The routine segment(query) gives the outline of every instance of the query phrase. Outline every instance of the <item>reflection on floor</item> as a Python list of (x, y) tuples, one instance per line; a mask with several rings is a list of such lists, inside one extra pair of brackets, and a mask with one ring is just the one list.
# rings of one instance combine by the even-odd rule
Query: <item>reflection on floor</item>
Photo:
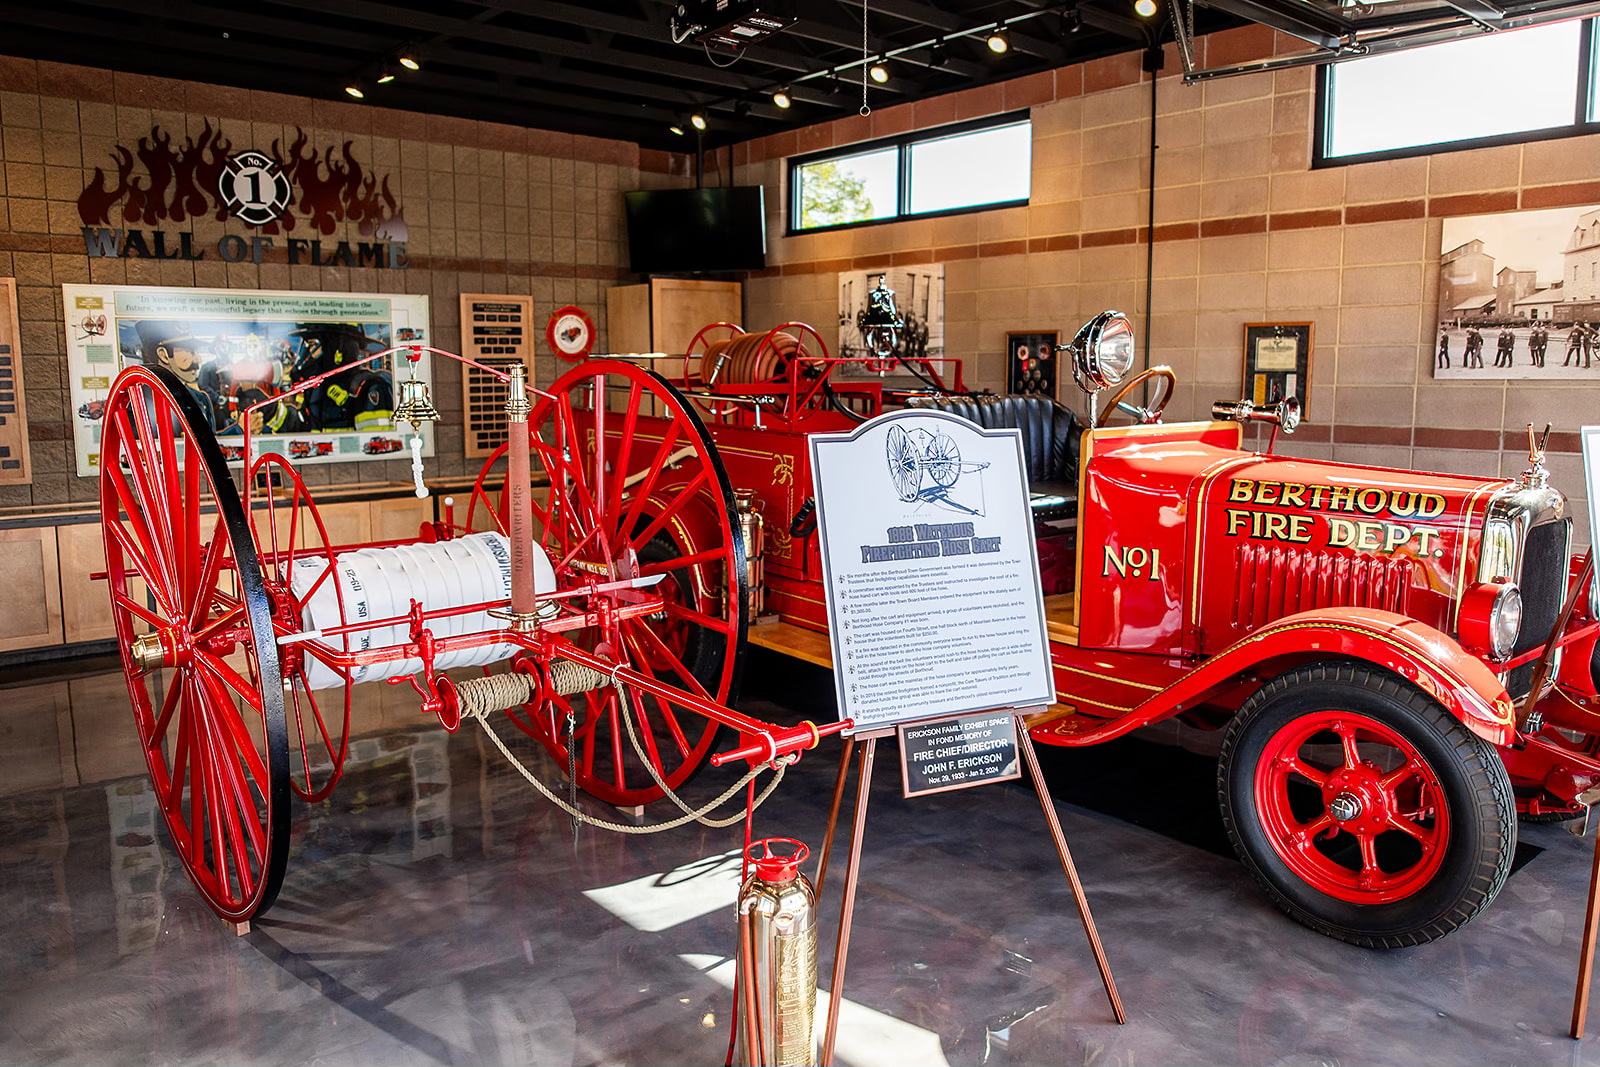
[[(738, 829), (684, 828), (648, 837), (581, 831), (526, 785), (470, 726), (451, 736), (418, 715), (408, 689), (358, 687), (360, 731), (347, 775), (328, 803), (297, 806), (289, 870), (278, 906), (237, 938), (193, 894), (160, 829), (135, 743), (120, 674), (53, 672), (0, 690), (0, 1063), (505, 1064), (722, 1063), (726, 1049)], [(903, 802), (892, 745), (880, 747), (837, 1058), (847, 1064), (1572, 1064), (1600, 1062), (1596, 1042), (1565, 1039), (1591, 846), (1553, 826), (1524, 828), (1525, 840), (1541, 848), (1474, 925), (1432, 946), (1379, 955), (1307, 933), (1272, 910), (1234, 861), (1098, 811), (1059, 805), (1130, 1020), (1114, 1025), (1030, 786), (1009, 784)], [(839, 750), (833, 742), (795, 768), (757, 819), (756, 831), (819, 843)], [(1214, 804), (1210, 789), (1179, 773), (1155, 777), (1134, 764), (1106, 769), (1183, 813)], [(759, 655), (750, 665), (756, 684), (782, 674), (787, 709), (759, 703), (758, 714), (792, 721), (824, 699)], [(828, 971), (843, 868), (836, 865), (824, 889), (822, 970)], [(715, 771), (693, 782), (692, 794), (708, 798), (733, 778)], [(521, 739), (513, 743), (552, 784), (561, 774)], [(1084, 765), (1065, 762), (1052, 772), (1065, 794)]]

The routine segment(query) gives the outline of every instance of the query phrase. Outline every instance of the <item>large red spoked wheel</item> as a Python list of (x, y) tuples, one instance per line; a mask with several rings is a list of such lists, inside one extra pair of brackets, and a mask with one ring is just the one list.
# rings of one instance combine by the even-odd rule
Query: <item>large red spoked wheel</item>
[[(250, 484), (276, 486), (277, 492), (264, 492), (250, 513), (251, 530), (260, 550), (264, 581), (275, 624), (281, 633), (300, 632), (307, 602), (326, 585), (333, 589), (341, 625), (345, 621), (342, 588), (335, 575), (335, 559), (323, 521), (308, 488), (287, 459), (276, 453), (261, 456), (250, 469)], [(348, 747), (352, 681), (349, 670), (327, 661), (322, 643), (300, 642), (280, 647), (290, 743), (290, 786), (301, 798), (315, 802), (328, 797), (341, 775)], [(349, 635), (338, 638), (340, 652), (350, 652)]]
[(1508, 777), (1493, 747), (1472, 734), (1440, 705), (1393, 674), (1362, 664), (1331, 662), (1307, 665), (1279, 677), (1252, 696), (1227, 729), (1219, 763), (1219, 793), (1228, 832), (1245, 864), (1287, 914), (1322, 933), (1366, 947), (1404, 947), (1436, 939), (1465, 924), (1492, 901), (1508, 875), (1516, 841), (1516, 808)]
[[(585, 363), (556, 381), (532, 412), (533, 454), (550, 481), (547, 498), (534, 506), (534, 525), (561, 589), (630, 577), (665, 576), (646, 592), (664, 599), (661, 611), (566, 633), (575, 643), (721, 705), (733, 701), (740, 672), (747, 624), (748, 585), (734, 499), (724, 470), (703, 424), (681, 393), (659, 375), (625, 362), (604, 360)], [(622, 719), (628, 715), (651, 762), (668, 785), (676, 789), (706, 759), (717, 725), (654, 696), (630, 690), (623, 699), (609, 687), (513, 715), (521, 727), (544, 743), (564, 766), (568, 760), (566, 721), (569, 706), (574, 716), (573, 762), (579, 787), (608, 803), (624, 806), (646, 804), (664, 795), (637, 756)]]
[(161, 810), (175, 846), (196, 888), (219, 915), (237, 922), (269, 907), (279, 891), (287, 856), (290, 793), (283, 690), (269, 604), (247, 519), (202, 404), (176, 376), (161, 368), (133, 367), (120, 374), (106, 403), (100, 459), (102, 516), (114, 621), (139, 735)]

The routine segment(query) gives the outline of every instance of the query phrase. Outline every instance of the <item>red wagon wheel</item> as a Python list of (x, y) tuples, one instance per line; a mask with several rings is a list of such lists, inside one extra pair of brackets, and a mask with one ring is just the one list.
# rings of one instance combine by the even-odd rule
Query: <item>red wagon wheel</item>
[[(651, 590), (666, 601), (661, 611), (565, 634), (574, 642), (690, 692), (724, 704), (735, 698), (748, 620), (748, 580), (732, 490), (705, 427), (682, 394), (659, 375), (625, 362), (604, 360), (577, 367), (553, 384), (532, 412), (533, 453), (549, 480), (548, 498), (533, 507), (536, 536), (554, 566), (559, 589), (632, 577), (664, 575)], [(608, 803), (625, 806), (647, 803), (664, 795), (637, 756), (622, 717), (629, 715), (640, 743), (667, 784), (675, 789), (705, 760), (717, 725), (651, 695), (630, 692), (624, 701), (609, 687), (572, 698), (576, 778), (583, 789)], [(565, 727), (568, 705), (558, 699), (542, 709), (526, 708), (511, 717), (565, 765), (568, 759)]]
[[(335, 575), (335, 559), (325, 527), (311, 493), (288, 460), (276, 453), (261, 456), (250, 469), (250, 484), (277, 485), (288, 490), (287, 500), (266, 492), (250, 513), (250, 527), (261, 552), (264, 582), (278, 633), (300, 632), (307, 602), (325, 586), (333, 588), (338, 610), (338, 625), (345, 624), (343, 590)], [(348, 747), (352, 681), (349, 670), (327, 661), (325, 642), (298, 642), (279, 649), (291, 749), (290, 786), (301, 798), (314, 802), (328, 797), (341, 775)], [(351, 640), (347, 634), (337, 639), (336, 651), (349, 653)]]
[(140, 740), (160, 807), (175, 846), (196, 888), (218, 914), (231, 921), (246, 920), (271, 905), (282, 883), (288, 845), (290, 793), (283, 690), (269, 604), (249, 526), (205, 409), (180, 379), (163, 368), (133, 367), (119, 375), (107, 400), (100, 457), (102, 518), (114, 622)]

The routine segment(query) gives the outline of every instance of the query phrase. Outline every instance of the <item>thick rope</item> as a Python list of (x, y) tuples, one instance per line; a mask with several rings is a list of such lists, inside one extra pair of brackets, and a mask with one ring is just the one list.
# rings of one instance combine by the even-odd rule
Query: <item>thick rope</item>
[[(793, 757), (789, 757), (772, 764), (757, 765), (722, 794), (697, 810), (692, 810), (662, 781), (651, 760), (645, 758), (629, 714), (622, 715), (632, 744), (656, 782), (685, 814), (669, 821), (641, 826), (613, 822), (590, 815), (564, 800), (548, 788), (506, 745), (489, 722), (489, 714), (517, 705), (514, 703), (492, 708), (474, 696), (472, 707), (462, 698), (462, 716), (476, 719), (505, 758), (538, 792), (572, 817), (595, 827), (625, 834), (647, 834), (665, 831), (693, 822), (716, 828), (727, 827), (745, 819), (764, 803), (777, 787)], [(707, 819), (708, 813), (720, 807), (770, 766), (775, 770), (773, 776), (751, 807), (725, 819)], [(458, 692), (472, 685), (474, 693), (508, 692), (504, 685), (474, 685), (474, 683), (494, 683), (501, 679), (521, 679), (521, 689), (531, 694), (531, 681), (525, 676), (511, 674), (472, 679), (458, 686)], [(621, 688), (617, 682), (619, 699), (624, 699)]]

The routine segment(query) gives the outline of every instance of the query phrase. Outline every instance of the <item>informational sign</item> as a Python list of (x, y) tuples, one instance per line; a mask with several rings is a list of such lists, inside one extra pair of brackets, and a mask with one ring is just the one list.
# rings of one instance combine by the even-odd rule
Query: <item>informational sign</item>
[(1245, 346), (1243, 388), (1244, 397), (1260, 407), (1293, 396), (1300, 400), (1302, 413), (1309, 411), (1310, 394), (1311, 350), (1314, 324), (1309, 322), (1287, 323), (1250, 323), (1245, 325)]
[[(534, 334), (532, 329), (533, 303), (530, 295), (464, 293), (460, 295), (462, 356), (501, 370), (516, 362), (524, 363), (529, 384), (533, 383)], [(509, 386), (478, 367), (462, 364), (466, 457), (486, 456), (508, 440), (505, 406)]]
[(31, 479), (28, 427), (23, 386), (20, 330), (15, 279), (0, 278), (0, 485), (29, 484)]
[[(428, 296), (67, 284), (63, 289), (77, 474), (98, 476), (99, 445), (106, 399), (116, 374), (132, 364), (164, 367), (180, 378), (209, 420), (226, 459), (244, 463), (244, 425), (249, 422), (255, 455), (281, 453), (297, 464), (388, 458), (404, 449), (410, 430), (397, 428), (392, 417), (397, 374), (431, 383), (431, 360), (425, 352), (415, 364), (390, 357), (353, 367), (363, 358), (396, 345), (429, 343)], [(322, 379), (303, 392), (275, 403), (273, 399), (314, 378)], [(433, 455), (433, 425), (423, 424), (424, 455)]]
[(938, 721), (901, 725), (898, 729), (901, 758), (903, 796), (909, 797), (964, 788), (1019, 778), (1021, 774), (1014, 711), (980, 713)]
[(827, 610), (840, 715), (855, 720), (855, 732), (878, 732), (894, 724), (1000, 708), (1047, 704), (1055, 699), (1020, 432), (1013, 428), (988, 430), (946, 412), (909, 409), (876, 417), (846, 434), (821, 434), (810, 437)]

